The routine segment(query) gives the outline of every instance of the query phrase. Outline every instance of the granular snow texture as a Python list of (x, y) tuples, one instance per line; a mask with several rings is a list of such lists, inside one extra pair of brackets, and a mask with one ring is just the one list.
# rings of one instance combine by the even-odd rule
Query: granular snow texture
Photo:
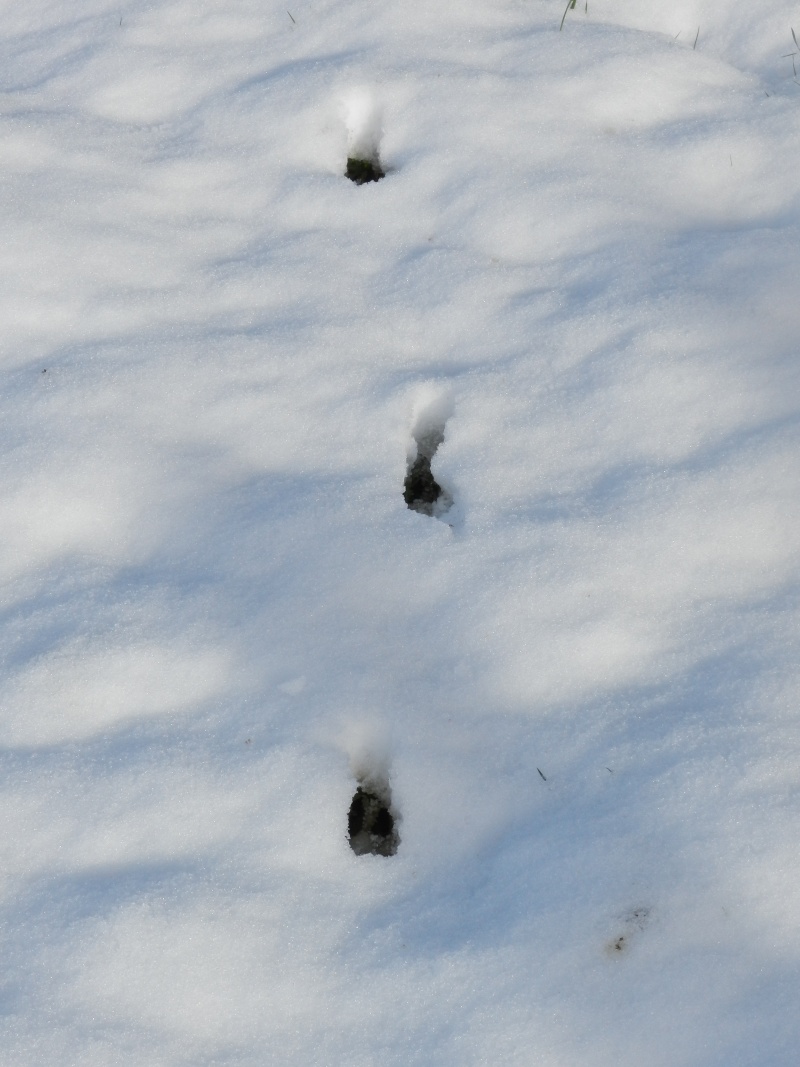
[[(800, 9), (788, 0), (593, 0), (563, 14), (564, 0), (301, 0), (288, 8), (271, 0), (6, 0), (0, 7), (0, 315), (0, 581), (5, 659), (0, 681), (2, 1061), (16, 1067), (479, 1067), (796, 1067), (800, 1037), (800, 732), (798, 725), (800, 90), (793, 74)], [(354, 854), (347, 817), (359, 782), (387, 782), (399, 844), (395, 855)], [(453, 506), (434, 517), (407, 508), (403, 484), (426, 431), (447, 425), (430, 467)], [(380, 160), (384, 179), (359, 185), (346, 178), (347, 158)]]

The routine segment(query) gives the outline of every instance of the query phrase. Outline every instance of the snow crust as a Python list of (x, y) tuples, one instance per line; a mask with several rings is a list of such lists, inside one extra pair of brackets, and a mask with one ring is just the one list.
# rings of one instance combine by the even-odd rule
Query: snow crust
[[(800, 11), (790, 0), (595, 0), (566, 14), (561, 0), (291, 0), (5, 1), (0, 7), (0, 317), (0, 545), (4, 662), (0, 676), (2, 1060), (17, 1067), (254, 1065), (640, 1067), (795, 1067), (800, 1036), (798, 421), (800, 90), (791, 69)], [(395, 857), (352, 854), (346, 816), (359, 778), (388, 774), (402, 842)], [(401, 494), (417, 437), (445, 424), (432, 472), (456, 502), (443, 521), (407, 510)], [(343, 177), (351, 151), (378, 152), (387, 177), (358, 188)]]

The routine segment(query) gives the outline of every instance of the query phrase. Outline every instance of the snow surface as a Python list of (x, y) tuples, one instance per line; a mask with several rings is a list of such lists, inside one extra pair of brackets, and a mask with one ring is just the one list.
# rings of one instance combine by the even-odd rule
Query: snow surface
[[(564, 0), (235, 0), (5, 0), (0, 4), (2, 337), (0, 570), (3, 598), (0, 1058), (9, 1065), (456, 1067), (796, 1067), (800, 1040), (800, 732), (798, 728), (798, 347), (800, 335), (800, 89), (792, 71), (797, 0), (593, 0), (562, 17)], [(396, 857), (355, 856), (347, 844), (347, 813), (359, 776), (388, 771), (401, 841)], [(456, 504), (441, 520), (407, 510), (401, 493), (416, 436), (445, 422), (432, 470)], [(358, 188), (343, 177), (348, 153), (378, 150), (387, 178)]]

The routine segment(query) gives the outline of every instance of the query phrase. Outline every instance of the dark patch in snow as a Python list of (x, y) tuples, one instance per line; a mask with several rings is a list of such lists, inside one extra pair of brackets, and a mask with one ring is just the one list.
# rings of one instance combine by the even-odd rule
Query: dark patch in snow
[(606, 952), (610, 955), (614, 955), (628, 951), (635, 936), (643, 930), (648, 922), (651, 909), (645, 906), (641, 906), (631, 910), (624, 919), (626, 930), (606, 944)]
[(441, 517), (453, 504), (453, 498), (441, 487), (432, 474), (431, 462), (436, 451), (444, 439), (444, 423), (415, 434), (417, 450), (416, 458), (410, 463), (404, 485), (404, 499), (409, 509), (431, 516)]
[(372, 778), (359, 785), (351, 803), (348, 815), (348, 833), (350, 845), (356, 855), (371, 855), (391, 856), (396, 853), (399, 843), (395, 815), (392, 810), (391, 793), (388, 781)]
[(372, 159), (363, 159), (350, 156), (347, 160), (347, 164), (345, 176), (356, 184), (360, 185), (371, 182), (376, 182), (385, 177), (385, 173), (376, 157)]

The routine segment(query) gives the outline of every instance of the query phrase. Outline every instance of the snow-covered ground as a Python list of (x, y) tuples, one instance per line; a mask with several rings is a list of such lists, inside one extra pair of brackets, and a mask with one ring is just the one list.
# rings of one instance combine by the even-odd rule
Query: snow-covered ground
[[(0, 552), (2, 607), (0, 1063), (15, 1067), (478, 1067), (797, 1067), (800, 1044), (800, 742), (799, 715), (800, 101), (797, 0), (593, 0), (565, 13), (563, 0), (4, 0), (0, 6), (1, 353)], [(396, 856), (355, 856), (348, 843), (348, 808), (359, 780), (388, 775), (400, 842)], [(444, 428), (432, 470), (455, 504), (438, 519), (407, 509), (402, 489), (417, 437)], [(387, 175), (360, 187), (344, 178), (347, 155), (376, 153)]]

